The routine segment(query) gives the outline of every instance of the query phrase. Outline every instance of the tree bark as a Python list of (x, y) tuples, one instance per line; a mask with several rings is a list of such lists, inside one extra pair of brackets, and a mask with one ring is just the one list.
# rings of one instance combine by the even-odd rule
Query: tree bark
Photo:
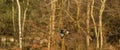
[(90, 1), (88, 0), (87, 3), (87, 18), (86, 22), (87, 26), (87, 31), (86, 40), (87, 50), (88, 50), (90, 43), (90, 35), (89, 37), (90, 31), (90, 27), (89, 23), (90, 19)]
[(100, 47), (102, 50), (103, 44), (103, 39), (102, 26), (102, 14), (104, 10), (105, 6), (105, 1), (107, 0), (101, 0), (101, 4), (102, 2), (99, 14), (99, 26), (100, 38)]
[(65, 38), (62, 38), (62, 50), (65, 50)]
[[(51, 9), (52, 13), (51, 11), (50, 22), (50, 26), (48, 27), (50, 27), (49, 31), (48, 44), (48, 50), (51, 50), (51, 43), (50, 45), (52, 38), (52, 37), (54, 34), (55, 26), (54, 28), (55, 24), (55, 14), (56, 8), (56, 4), (55, 4), (57, 0), (51, 0), (52, 4), (51, 2)], [(53, 1), (55, 2), (52, 2)]]
[(21, 50), (22, 50), (22, 38), (21, 25), (21, 9), (19, 0), (15, 0), (17, 1), (18, 11), (18, 19), (19, 31), (19, 46)]
[(91, 16), (94, 26), (95, 35), (97, 40), (96, 44), (96, 48), (99, 48), (99, 33), (98, 33), (96, 24), (93, 14), (94, 4), (94, 0), (92, 0), (91, 10), (90, 14), (91, 12)]
[(12, 0), (12, 16), (13, 28), (14, 34), (16, 30), (15, 28), (15, 24), (14, 13), (14, 0)]
[(24, 32), (25, 21), (26, 19), (26, 15), (28, 8), (29, 4), (29, 0), (27, 0), (27, 5), (24, 11), (24, 13), (22, 25), (22, 32)]

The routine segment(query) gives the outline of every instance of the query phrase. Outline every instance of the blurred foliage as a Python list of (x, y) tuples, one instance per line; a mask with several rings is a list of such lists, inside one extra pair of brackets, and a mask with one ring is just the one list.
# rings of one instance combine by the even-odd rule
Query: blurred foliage
[[(76, 19), (77, 13), (77, 6), (74, 0), (64, 0), (62, 4), (62, 2), (63, 1), (59, 0), (58, 1), (56, 4), (56, 9), (55, 18), (56, 16), (55, 23), (55, 35), (52, 37), (56, 37), (52, 40), (56, 42), (54, 43), (53, 41), (52, 44), (54, 49), (57, 48), (57, 50), (60, 50), (61, 47), (60, 46), (61, 40), (59, 36), (59, 33), (60, 29), (65, 29), (69, 30), (72, 34), (66, 37), (66, 41), (65, 39), (66, 45), (65, 43), (67, 50), (75, 50), (79, 49), (79, 47), (83, 49), (85, 46), (85, 38), (84, 38), (86, 33), (83, 31), (86, 31), (86, 20), (87, 4), (87, 0), (83, 0), (79, 1), (80, 7), (80, 14), (77, 20), (77, 17)], [(43, 50), (45, 50), (47, 47), (47, 42), (42, 39), (48, 39), (49, 25), (50, 21), (49, 20), (51, 13), (50, 5), (51, 5), (50, 0), (29, 0), (30, 6), (29, 4), (26, 18), (25, 27), (25, 32), (23, 32), (23, 41), (25, 45), (23, 47), (25, 48), (22, 50), (40, 50), (40, 47)], [(9, 37), (10, 36), (15, 37), (15, 39), (17, 39), (15, 44), (14, 47), (9, 49), (17, 48), (18, 44), (18, 18), (17, 13), (18, 11), (16, 3), (16, 0), (13, 1), (15, 1), (14, 5), (15, 9), (15, 14), (14, 12), (15, 18), (15, 24), (16, 32), (13, 31), (12, 14), (12, 1), (10, 0), (0, 0), (0, 33), (1, 37), (0, 38), (3, 36)], [(119, 34), (120, 32), (120, 5), (120, 0), (107, 0), (106, 2), (105, 9), (103, 13), (103, 31), (104, 35), (108, 35), (104, 37), (109, 37), (111, 35), (115, 34)], [(98, 19), (99, 13), (99, 11), (101, 4), (100, 0), (95, 0), (94, 14), (95, 20), (98, 27), (99, 17)], [(24, 14), (24, 11), (27, 6), (26, 3), (27, 3), (26, 0), (20, 0), (21, 8), (21, 10), (22, 14)], [(91, 18), (90, 21), (90, 25), (91, 29), (90, 33), (91, 33), (90, 35), (94, 36), (93, 25)], [(78, 27), (76, 22), (78, 19), (79, 23), (80, 27), (81, 27), (79, 31), (78, 32)], [(39, 43), (43, 40), (45, 43), (41, 44)], [(1, 47), (0, 45), (0, 49), (3, 48), (7, 48), (10, 46), (6, 47)], [(21, 14), (21, 18), (23, 21), (23, 15), (22, 16)], [(94, 46), (93, 48), (95, 47), (93, 43), (92, 45)], [(22, 20), (21, 22), (23, 22)], [(0, 43), (1, 45), (1, 41)], [(7, 45), (6, 43), (5, 45)], [(106, 45), (105, 47), (107, 47)], [(37, 38), (38, 37), (40, 38)], [(3, 46), (3, 43), (2, 44)], [(37, 47), (39, 48), (36, 48)]]

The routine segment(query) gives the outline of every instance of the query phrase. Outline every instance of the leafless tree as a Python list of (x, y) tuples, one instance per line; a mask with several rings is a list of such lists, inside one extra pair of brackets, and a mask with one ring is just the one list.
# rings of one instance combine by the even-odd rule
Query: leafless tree
[(90, 42), (90, 34), (89, 36), (90, 32), (90, 0), (88, 0), (87, 3), (87, 20), (86, 18), (87, 29), (86, 42), (87, 48), (89, 48)]
[(27, 0), (27, 3), (25, 4), (27, 4), (25, 9), (24, 12), (23, 20), (22, 25), (22, 32), (24, 32), (24, 28), (26, 19), (26, 14), (28, 10), (29, 2), (29, 0)]
[(14, 13), (15, 9), (14, 11), (14, 0), (12, 0), (12, 16), (13, 28), (15, 34), (16, 29), (15, 28), (15, 24)]
[(55, 24), (55, 17), (56, 5), (57, 0), (51, 0), (51, 12), (50, 21), (49, 28), (49, 32), (48, 45), (48, 50), (51, 50), (51, 45), (50, 42), (51, 44), (51, 39), (53, 38), (51, 38), (54, 34), (55, 26), (54, 28)]
[(99, 26), (100, 38), (100, 48), (102, 48), (103, 44), (103, 37), (102, 24), (102, 16), (105, 6), (105, 4), (106, 0), (101, 0), (101, 7), (99, 13)]
[(95, 35), (97, 40), (96, 45), (97, 45), (96, 48), (99, 48), (99, 34), (97, 30), (97, 27), (93, 13), (94, 7), (94, 5), (95, 1), (93, 0), (92, 0), (91, 9), (90, 13), (92, 14), (90, 14), (93, 22), (94, 26)]
[(19, 28), (19, 46), (21, 50), (22, 50), (22, 37), (21, 24), (21, 9), (19, 0), (15, 0), (17, 1), (18, 11), (18, 20), (19, 24), (18, 22)]

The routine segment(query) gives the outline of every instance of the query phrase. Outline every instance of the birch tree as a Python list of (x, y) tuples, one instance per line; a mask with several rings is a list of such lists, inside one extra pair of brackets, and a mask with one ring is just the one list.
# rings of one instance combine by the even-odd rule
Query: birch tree
[(24, 28), (26, 19), (26, 14), (28, 10), (29, 2), (29, 0), (27, 0), (26, 7), (24, 11), (24, 13), (22, 25), (22, 32), (24, 32)]
[(19, 31), (19, 46), (21, 50), (22, 50), (22, 38), (21, 25), (21, 9), (19, 0), (15, 0), (17, 1), (18, 11), (18, 19)]
[(86, 21), (87, 27), (87, 33), (86, 40), (87, 50), (89, 48), (90, 42), (90, 35), (89, 37), (90, 31), (90, 0), (88, 0), (87, 3), (87, 17)]
[(15, 24), (14, 13), (15, 9), (14, 11), (14, 0), (12, 0), (12, 18), (13, 28), (14, 34), (16, 29), (15, 28)]
[(80, 30), (80, 25), (79, 20), (80, 10), (80, 6), (81, 6), (79, 1), (77, 0), (75, 0), (75, 2), (77, 6), (77, 10), (76, 14), (78, 14), (76, 16), (77, 20), (76, 21), (78, 29), (78, 33)]
[[(54, 28), (55, 24), (55, 14), (56, 8), (56, 4), (55, 4), (57, 0), (51, 0), (51, 14), (50, 18), (49, 31), (48, 44), (48, 50), (51, 50), (51, 44), (50, 43), (52, 38), (51, 38), (54, 34), (55, 26)], [(54, 2), (53, 3), (53, 1), (54, 1)]]
[(102, 16), (105, 6), (105, 4), (106, 0), (101, 0), (101, 7), (99, 13), (99, 26), (100, 38), (100, 48), (102, 48), (103, 44), (103, 38), (102, 25)]
[(96, 24), (95, 19), (93, 14), (94, 4), (94, 0), (92, 0), (91, 8), (90, 15), (92, 19), (94, 26), (95, 35), (97, 40), (96, 41), (96, 48), (99, 48), (99, 33), (98, 33)]

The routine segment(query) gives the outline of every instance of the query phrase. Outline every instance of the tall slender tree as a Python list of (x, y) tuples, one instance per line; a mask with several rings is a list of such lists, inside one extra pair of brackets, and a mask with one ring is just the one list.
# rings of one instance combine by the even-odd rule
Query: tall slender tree
[(87, 50), (88, 50), (90, 43), (90, 34), (89, 36), (90, 32), (90, 0), (88, 0), (87, 3), (87, 20), (86, 18), (87, 30), (86, 40)]
[(103, 42), (103, 38), (102, 25), (102, 16), (105, 6), (105, 4), (106, 0), (101, 0), (101, 7), (99, 13), (99, 26), (100, 38), (100, 47), (102, 50)]
[(24, 32), (24, 28), (26, 19), (26, 14), (28, 10), (29, 2), (29, 0), (27, 0), (26, 5), (25, 3), (26, 6), (24, 12), (23, 20), (22, 25), (22, 32)]
[(76, 15), (77, 13), (76, 18), (77, 20), (76, 21), (78, 29), (77, 31), (79, 32), (80, 30), (80, 25), (79, 20), (80, 22), (79, 18), (80, 14), (80, 6), (81, 6), (79, 1), (77, 0), (75, 0), (75, 2), (77, 6), (77, 10)]
[(21, 24), (21, 8), (19, 0), (15, 0), (17, 1), (18, 11), (18, 19), (19, 31), (19, 46), (21, 50), (22, 50), (22, 37)]
[(14, 13), (15, 9), (14, 11), (14, 0), (12, 0), (12, 18), (13, 28), (14, 34), (16, 30), (15, 28), (15, 24)]
[(97, 30), (97, 26), (95, 20), (93, 13), (94, 7), (94, 2), (96, 1), (92, 0), (91, 9), (90, 13), (94, 26), (95, 35), (97, 40), (96, 41), (96, 48), (99, 48), (99, 34)]
[[(54, 28), (55, 24), (55, 14), (56, 8), (56, 4), (55, 4), (57, 0), (51, 0), (52, 4), (51, 2), (51, 14), (50, 18), (50, 22), (49, 26), (50, 24), (49, 28), (50, 26), (49, 32), (48, 45), (48, 50), (51, 50), (51, 44), (50, 44), (52, 37), (54, 34), (55, 26)], [(54, 1), (54, 2), (53, 3), (53, 1)]]

